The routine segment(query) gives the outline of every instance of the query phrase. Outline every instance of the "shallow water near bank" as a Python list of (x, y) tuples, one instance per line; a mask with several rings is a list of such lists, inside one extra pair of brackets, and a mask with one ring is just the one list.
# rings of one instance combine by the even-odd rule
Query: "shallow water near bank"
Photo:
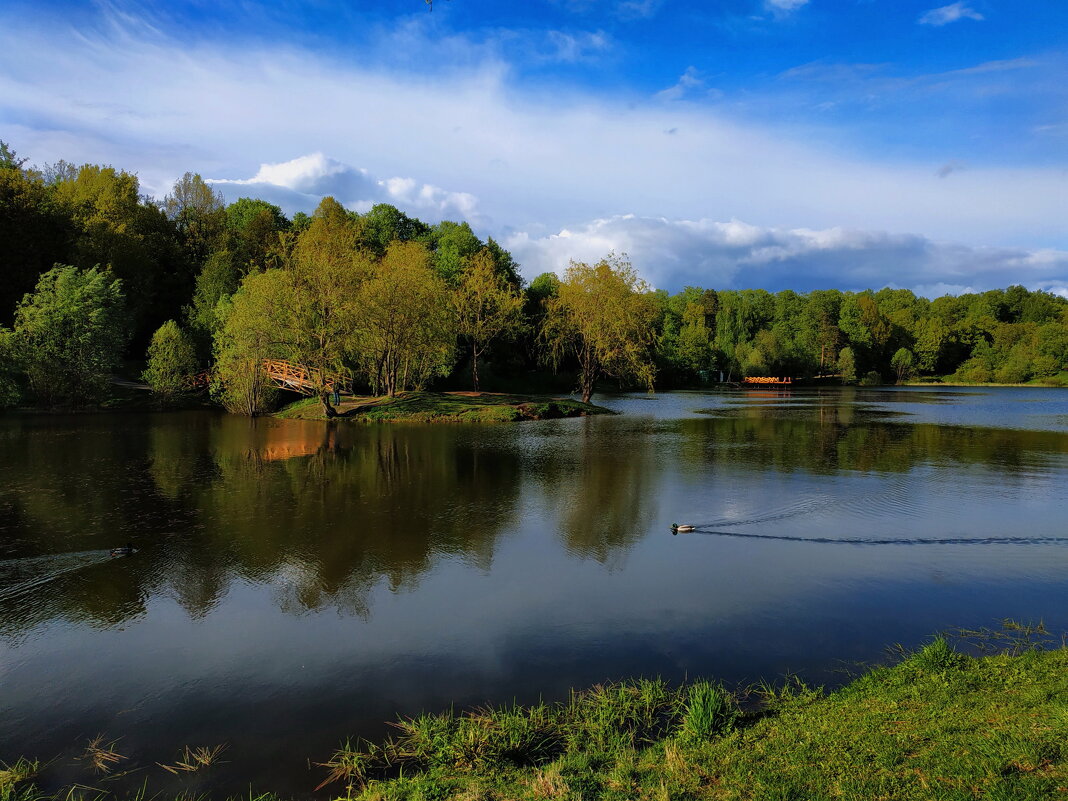
[[(104, 733), (135, 771), (123, 783), (224, 794), (257, 789), (307, 797), (325, 773), (315, 766), (346, 736), (383, 737), (395, 716), (482, 703), (562, 698), (569, 688), (640, 674), (676, 679), (711, 674), (731, 684), (795, 672), (816, 683), (841, 683), (850, 664), (881, 659), (888, 643), (916, 644), (945, 626), (988, 626), (1007, 616), (1068, 630), (1068, 392), (1042, 389), (945, 390), (904, 388), (601, 396), (594, 400), (624, 415), (503, 425), (353, 425), (269, 419), (255, 421), (202, 411), (136, 416), (0, 417), (0, 761), (23, 755), (52, 760), (48, 781), (101, 783), (78, 758), (88, 739)], [(228, 744), (224, 764), (177, 778), (162, 770), (184, 746)], [(112, 559), (107, 550), (130, 541), (139, 552)], [(671, 522), (695, 523), (697, 532), (672, 536)]]

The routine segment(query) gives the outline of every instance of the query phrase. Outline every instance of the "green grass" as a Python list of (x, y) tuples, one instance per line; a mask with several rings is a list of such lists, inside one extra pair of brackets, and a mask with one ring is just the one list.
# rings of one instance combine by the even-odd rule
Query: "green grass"
[[(397, 721), (395, 735), (383, 743), (347, 743), (319, 768), (330, 797), (371, 801), (635, 800), (784, 801), (874, 800), (903, 801), (1025, 800), (1068, 798), (1068, 648), (1040, 649), (1050, 638), (1044, 628), (1012, 624), (1001, 632), (958, 632), (960, 640), (997, 653), (978, 658), (958, 652), (941, 636), (893, 666), (876, 667), (832, 694), (794, 680), (748, 688), (738, 696), (707, 680), (676, 687), (652, 678), (596, 686), (557, 704), (513, 705), (428, 715)], [(58, 801), (75, 793), (38, 794), (31, 783), (40, 765), (21, 760), (0, 770), (0, 801)], [(257, 796), (254, 801), (273, 801), (273, 796)]]
[(894, 667), (877, 668), (831, 695), (796, 682), (753, 690), (760, 702), (743, 710), (722, 688), (704, 681), (674, 689), (659, 681), (636, 681), (595, 688), (561, 705), (505, 708), (424, 717), (399, 724), (399, 735), (382, 746), (341, 748), (330, 764), (355, 766), (333, 773), (343, 797), (371, 800), (464, 799), (669, 799), (762, 800), (882, 799), (927, 801), (931, 799), (1068, 799), (1068, 650), (1034, 651), (974, 658), (957, 652), (940, 638)]
[[(340, 418), (368, 422), (513, 422), (522, 420), (545, 419), (609, 413), (607, 409), (568, 398), (482, 393), (405, 392), (393, 397), (343, 397), (338, 410)], [(305, 398), (289, 405), (277, 414), (281, 417), (300, 419), (324, 419), (320, 402), (314, 398)]]
[(905, 382), (906, 385), (933, 386), (943, 386), (948, 387), (959, 386), (972, 387), (1068, 387), (1068, 371), (1062, 371), (1054, 375), (1034, 378), (1025, 383), (968, 382), (955, 380), (953, 374), (942, 377), (932, 376), (918, 378)]

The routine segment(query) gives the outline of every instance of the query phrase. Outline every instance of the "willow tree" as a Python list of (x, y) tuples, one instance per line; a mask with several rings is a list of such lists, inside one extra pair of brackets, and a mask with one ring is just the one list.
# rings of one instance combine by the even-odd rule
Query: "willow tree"
[(432, 376), (448, 374), (454, 360), (456, 330), (446, 284), (432, 267), (431, 254), (424, 245), (412, 242), (394, 242), (375, 266), (371, 278), (362, 284), (357, 297), (359, 309), (358, 361), (361, 371), (376, 394), (394, 395), (399, 391), (422, 388)]
[(458, 286), (453, 295), (453, 306), (456, 314), (458, 333), (469, 342), (473, 390), (479, 390), (478, 360), (489, 344), (496, 339), (521, 328), (524, 298), (498, 270), (493, 254), (485, 248), (476, 254), (460, 275)]
[(572, 261), (561, 282), (556, 296), (548, 299), (542, 333), (551, 363), (557, 369), (565, 357), (574, 355), (579, 365), (579, 388), (584, 402), (590, 402), (596, 381), (603, 376), (644, 384), (652, 390), (655, 373), (650, 351), (654, 343), (656, 308), (647, 285), (624, 258), (611, 254), (594, 265)]

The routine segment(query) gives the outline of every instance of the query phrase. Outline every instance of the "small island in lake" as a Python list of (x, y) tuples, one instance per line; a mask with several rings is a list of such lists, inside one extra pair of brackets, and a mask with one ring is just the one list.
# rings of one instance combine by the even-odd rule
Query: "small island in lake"
[[(569, 398), (481, 392), (442, 392), (412, 391), (399, 393), (394, 396), (344, 396), (336, 408), (336, 418), (368, 422), (503, 422), (564, 418), (615, 413), (609, 409)], [(307, 398), (294, 402), (279, 412), (276, 416), (292, 419), (328, 419), (318, 398)]]

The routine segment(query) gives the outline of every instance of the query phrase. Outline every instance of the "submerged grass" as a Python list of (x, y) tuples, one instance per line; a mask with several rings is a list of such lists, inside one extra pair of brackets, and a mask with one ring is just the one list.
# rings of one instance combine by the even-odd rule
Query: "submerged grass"
[[(403, 392), (394, 397), (344, 397), (337, 409), (339, 418), (368, 422), (511, 422), (523, 420), (546, 419), (610, 413), (607, 409), (568, 398), (555, 398), (493, 393), (457, 392)], [(294, 402), (278, 413), (280, 417), (306, 419), (323, 419), (321, 404), (314, 397)]]

